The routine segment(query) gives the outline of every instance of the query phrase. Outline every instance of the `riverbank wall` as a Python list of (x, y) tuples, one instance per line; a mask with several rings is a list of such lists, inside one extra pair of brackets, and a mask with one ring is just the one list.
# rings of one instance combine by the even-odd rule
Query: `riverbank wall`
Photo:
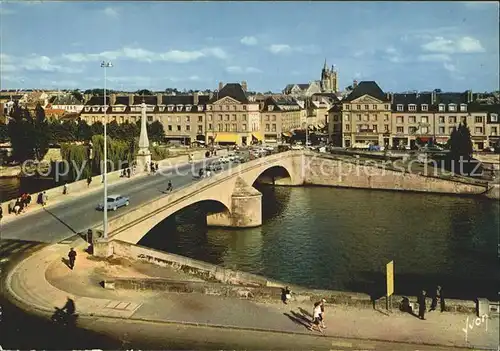
[[(189, 281), (179, 281), (155, 278), (137, 278), (119, 277), (108, 279), (102, 283), (104, 288), (117, 290), (121, 289), (191, 293), (201, 293), (219, 296), (249, 299), (261, 302), (278, 302), (282, 297), (282, 288), (289, 286), (293, 292), (293, 298), (297, 301), (313, 303), (324, 298), (331, 304), (377, 309), (382, 310), (386, 308), (386, 302), (385, 298), (362, 293), (312, 289), (296, 286), (261, 276), (236, 270), (229, 269), (205, 262), (117, 240), (111, 241), (113, 257), (122, 257), (132, 262), (137, 261), (143, 261), (163, 267), (170, 267), (204, 280), (203, 282)], [(478, 313), (478, 305), (476, 301), (448, 299), (446, 306), (447, 311), (461, 313)], [(403, 296), (393, 295), (391, 301), (391, 309), (399, 309)], [(416, 297), (406, 296), (415, 309)]]
[(462, 195), (480, 195), (495, 199), (500, 199), (500, 192), (498, 184), (489, 184), (482, 181), (455, 176), (431, 175), (419, 174), (406, 169), (403, 163), (384, 163), (373, 160), (360, 160), (340, 158), (326, 154), (321, 154), (306, 152), (303, 168), (304, 185), (312, 185), (351, 188), (420, 192)]
[[(67, 184), (69, 194), (85, 191), (92, 191), (103, 187), (102, 179), (102, 175), (93, 176), (90, 186), (87, 186), (87, 180), (85, 179), (70, 183)], [(157, 162), (161, 168), (173, 167), (181, 164), (185, 164), (189, 163), (188, 154), (168, 158)], [(119, 180), (128, 179), (132, 179), (145, 174), (144, 170), (137, 169), (137, 173), (129, 178), (121, 178), (122, 170), (107, 173), (108, 185), (111, 185)], [(49, 203), (55, 199), (59, 199), (65, 196), (63, 192), (64, 185), (63, 185), (45, 190), (48, 197), (48, 201)], [(201, 150), (193, 152), (194, 160), (200, 160), (205, 158), (205, 152), (208, 150)], [(7, 208), (8, 204), (12, 199), (5, 201), (5, 199), (0, 199), (4, 201), (0, 203), (0, 206), (4, 209), (4, 214), (7, 213)], [(30, 194), (32, 198), (32, 203), (37, 201), (36, 200), (38, 193)], [(221, 151), (221, 155), (226, 154), (226, 151)]]

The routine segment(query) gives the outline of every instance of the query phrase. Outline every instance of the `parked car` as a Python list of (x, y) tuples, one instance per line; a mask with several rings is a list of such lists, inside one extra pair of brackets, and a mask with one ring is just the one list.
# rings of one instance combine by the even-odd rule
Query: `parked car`
[[(107, 197), (107, 210), (111, 210), (116, 211), (118, 208), (129, 205), (129, 197), (120, 195), (111, 195)], [(104, 206), (102, 203), (97, 205), (97, 210), (104, 210)]]
[(213, 161), (207, 168), (207, 170), (211, 170), (209, 171), (214, 172), (222, 170), (223, 168), (222, 164), (218, 161)]
[(225, 156), (221, 156), (223, 157), (220, 157), (218, 161), (223, 164), (229, 163), (230, 161), (229, 157)]

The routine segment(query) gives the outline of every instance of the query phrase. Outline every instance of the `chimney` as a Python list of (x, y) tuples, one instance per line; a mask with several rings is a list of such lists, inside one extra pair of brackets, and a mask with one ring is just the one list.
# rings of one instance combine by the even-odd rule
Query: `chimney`
[(436, 92), (434, 89), (431, 93), (431, 103), (433, 106), (436, 102)]
[(116, 94), (114, 93), (110, 95), (110, 105), (115, 105), (116, 101)]
[(247, 83), (246, 81), (242, 81), (241, 84), (242, 88), (244, 92), (247, 92)]
[(198, 105), (199, 99), (198, 92), (194, 92), (193, 95), (193, 105)]
[(134, 96), (135, 95), (131, 94), (129, 96), (129, 106), (134, 104)]
[(219, 82), (218, 90), (220, 90), (218, 91), (222, 90), (224, 86), (223, 82)]
[(355, 78), (353, 81), (352, 87), (353, 85), (353, 89), (357, 87), (358, 83), (358, 82)]
[(163, 104), (162, 97), (162, 93), (158, 93), (156, 94), (157, 98), (157, 105), (161, 105)]
[(472, 90), (467, 90), (467, 102), (470, 103), (473, 101), (473, 95)]

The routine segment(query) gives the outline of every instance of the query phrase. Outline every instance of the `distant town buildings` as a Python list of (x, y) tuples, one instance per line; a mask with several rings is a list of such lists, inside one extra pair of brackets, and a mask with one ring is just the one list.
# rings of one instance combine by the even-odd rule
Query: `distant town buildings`
[(103, 96), (82, 95), (72, 92), (50, 91), (0, 91), (0, 122), (8, 124), (8, 116), (15, 102), (33, 109), (39, 102), (45, 109), (47, 117), (62, 121), (81, 119), (90, 124), (102, 122), (105, 110), (109, 122), (124, 123), (137, 123), (140, 119), (142, 102), (146, 103), (148, 124), (157, 121), (163, 124), (167, 142), (187, 144), (200, 143), (227, 145), (242, 145), (258, 142), (271, 143), (290, 140), (296, 133), (302, 133), (307, 129), (335, 146), (367, 148), (369, 144), (394, 148), (407, 148), (431, 140), (445, 144), (454, 129), (463, 121), (469, 126), (475, 150), (481, 150), (499, 143), (500, 121), (500, 98), (498, 93), (446, 92), (442, 91), (394, 93), (384, 92), (375, 81), (355, 81), (342, 92), (338, 87), (338, 72), (333, 65), (329, 69), (326, 59), (319, 79), (306, 84), (288, 84), (281, 94), (250, 93), (246, 82), (224, 84), (219, 82), (217, 89), (187, 94), (166, 92), (150, 95), (124, 94), (108, 94), (105, 104)]

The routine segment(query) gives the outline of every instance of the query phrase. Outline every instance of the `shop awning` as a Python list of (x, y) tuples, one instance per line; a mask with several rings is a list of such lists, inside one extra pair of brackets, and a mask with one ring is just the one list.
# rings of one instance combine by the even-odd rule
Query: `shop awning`
[(292, 135), (292, 133), (288, 132), (283, 132), (282, 135), (286, 137), (291, 137)]
[(262, 141), (264, 139), (261, 133), (259, 132), (252, 132), (252, 137), (258, 140), (258, 141)]
[(222, 142), (233, 143), (237, 143), (238, 137), (235, 133), (217, 133), (215, 138), (215, 142)]

